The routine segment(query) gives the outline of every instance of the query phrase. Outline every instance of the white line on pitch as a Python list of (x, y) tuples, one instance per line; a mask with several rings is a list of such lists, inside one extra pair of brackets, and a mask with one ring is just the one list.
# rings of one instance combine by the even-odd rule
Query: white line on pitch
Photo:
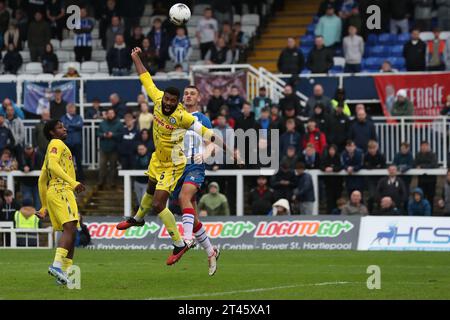
[(283, 286), (263, 288), (248, 289), (244, 290), (239, 290), (223, 292), (206, 293), (189, 295), (180, 296), (162, 297), (153, 297), (145, 299), (147, 300), (163, 300), (182, 299), (186, 299), (200, 297), (218, 296), (225, 295), (230, 295), (240, 293), (249, 293), (269, 291), (294, 288), (303, 287), (319, 286), (338, 285), (342, 285), (356, 283), (360, 282), (351, 282), (341, 281), (339, 282), (325, 282), (319, 283), (303, 284)]

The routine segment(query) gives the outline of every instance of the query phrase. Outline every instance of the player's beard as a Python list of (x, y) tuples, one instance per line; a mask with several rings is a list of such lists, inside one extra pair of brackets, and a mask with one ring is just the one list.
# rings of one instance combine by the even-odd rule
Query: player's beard
[(164, 115), (168, 116), (170, 115), (175, 111), (176, 107), (172, 107), (168, 108), (171, 110), (168, 112), (166, 112), (167, 105), (165, 103), (161, 102), (162, 112)]

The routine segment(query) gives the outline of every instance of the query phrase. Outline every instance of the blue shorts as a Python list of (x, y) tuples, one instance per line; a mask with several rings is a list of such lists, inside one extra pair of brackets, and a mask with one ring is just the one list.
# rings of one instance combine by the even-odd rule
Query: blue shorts
[(192, 168), (186, 167), (186, 168), (181, 177), (178, 181), (177, 185), (174, 191), (172, 192), (171, 197), (173, 200), (177, 200), (181, 191), (183, 184), (192, 184), (200, 188), (204, 181), (205, 177), (205, 170), (201, 168)]

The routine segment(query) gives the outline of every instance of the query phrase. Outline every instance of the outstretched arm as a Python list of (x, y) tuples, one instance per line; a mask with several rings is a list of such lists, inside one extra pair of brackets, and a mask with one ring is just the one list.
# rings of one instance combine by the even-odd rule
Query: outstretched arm
[(140, 78), (141, 82), (145, 89), (148, 95), (152, 100), (154, 102), (162, 97), (163, 92), (158, 89), (155, 85), (150, 74), (147, 70), (143, 64), (141, 59), (139, 55), (143, 52), (138, 46), (132, 50), (131, 57), (136, 68), (136, 70)]

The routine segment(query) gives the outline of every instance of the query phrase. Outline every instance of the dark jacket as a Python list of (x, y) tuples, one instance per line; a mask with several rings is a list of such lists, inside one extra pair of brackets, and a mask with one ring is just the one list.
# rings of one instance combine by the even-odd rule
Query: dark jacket
[[(40, 170), (42, 166), (42, 161), (43, 159), (39, 152), (33, 152), (32, 156), (27, 156), (24, 152), (23, 154), (20, 158), (21, 160), (19, 165), (19, 169), (24, 172), (24, 167), (28, 166), (31, 170), (29, 171)], [(36, 185), (38, 180), (37, 177), (25, 177), (21, 178), (20, 182), (25, 185), (30, 186)]]
[(408, 154), (403, 154), (399, 152), (395, 154), (393, 162), (398, 168), (402, 174), (403, 173), (406, 172), (414, 166), (414, 160), (411, 152), (406, 153)]
[(407, 199), (409, 191), (406, 187), (402, 179), (396, 177), (395, 182), (391, 183), (388, 177), (384, 177), (379, 180), (376, 190), (376, 197), (378, 202), (384, 197), (388, 196), (392, 198), (393, 201), (397, 207), (403, 207), (403, 204)]
[(355, 142), (356, 146), (364, 151), (367, 151), (367, 145), (369, 140), (373, 140), (377, 141), (377, 137), (374, 124), (371, 121), (367, 120), (363, 122), (355, 121), (351, 124), (349, 132), (349, 138)]
[(310, 69), (312, 73), (328, 73), (329, 69), (333, 68), (333, 56), (332, 52), (328, 49), (324, 47), (318, 50), (315, 46), (310, 52), (308, 56), (306, 66)]
[(120, 101), (116, 104), (111, 106), (115, 111), (117, 118), (122, 119), (123, 119), (126, 112), (127, 112), (127, 108), (125, 103), (121, 101)]
[(294, 132), (287, 132), (283, 133), (280, 137), (280, 152), (282, 156), (286, 155), (288, 147), (291, 146), (295, 146), (297, 153), (300, 152), (301, 148), (301, 135), (296, 131)]
[(67, 102), (63, 100), (60, 100), (62, 101), (58, 103), (54, 100), (53, 99), (50, 103), (50, 115), (52, 119), (61, 119), (61, 117), (65, 115), (67, 111), (66, 110)]
[(13, 74), (17, 74), (17, 72), (21, 66), (23, 62), (23, 60), (19, 52), (15, 51), (8, 51), (5, 55), (3, 59), (4, 69), (5, 72), (9, 72)]
[[(151, 159), (151, 155), (147, 153), (143, 157), (138, 154), (137, 154), (134, 160), (133, 167), (134, 170), (146, 170)], [(144, 184), (147, 184), (148, 180), (148, 176), (139, 176), (134, 178), (136, 182)]]
[(281, 73), (288, 74), (299, 74), (303, 70), (305, 62), (304, 57), (302, 52), (296, 48), (291, 49), (289, 48), (285, 48), (281, 52), (277, 63), (278, 69)]
[(0, 126), (0, 152), (5, 148), (9, 148), (9, 149), (13, 148), (15, 144), (15, 140), (12, 133), (10, 129), (4, 126)]
[(334, 144), (338, 146), (339, 150), (343, 150), (346, 141), (348, 137), (348, 133), (349, 129), (351, 123), (349, 117), (342, 113), (340, 114), (333, 112), (330, 116), (330, 122), (328, 144)]
[(405, 63), (407, 71), (424, 71), (426, 67), (426, 43), (419, 39), (417, 44), (415, 45), (410, 41), (404, 44), (403, 55), (405, 59)]
[(68, 146), (82, 145), (82, 131), (84, 122), (83, 121), (82, 117), (79, 115), (74, 115), (71, 119), (66, 113), (61, 119), (64, 125), (67, 130), (67, 138), (65, 142)]
[[(284, 198), (289, 200), (292, 196), (292, 191), (296, 184), (296, 178), (295, 174), (293, 170), (289, 170), (285, 171), (281, 169), (275, 175), (271, 177), (270, 182), (271, 187), (274, 189), (277, 196), (277, 200), (281, 198)], [(280, 181), (285, 180), (290, 183), (287, 185), (282, 185)]]
[(415, 167), (426, 168), (424, 169), (431, 168), (437, 168), (438, 166), (437, 158), (435, 153), (431, 152), (424, 153), (419, 151), (416, 155), (414, 163)]
[(320, 103), (321, 104), (325, 107), (325, 112), (328, 113), (332, 113), (332, 109), (331, 100), (329, 97), (325, 96), (317, 97), (313, 95), (313, 96), (309, 97), (306, 103), (306, 105), (303, 116), (307, 117), (311, 117), (313, 114), (314, 106)]
[(308, 157), (306, 154), (306, 152), (302, 152), (302, 153), (299, 157), (299, 161), (304, 163), (307, 170), (308, 169), (319, 169), (320, 167), (320, 155), (317, 151), (312, 157)]
[(38, 152), (42, 155), (44, 155), (46, 151), (49, 142), (45, 136), (43, 131), (44, 125), (45, 127), (45, 122), (41, 120), (40, 122), (35, 125), (34, 132), (33, 130), (34, 136), (33, 145), (36, 145), (37, 147)]
[(228, 105), (230, 114), (231, 117), (236, 120), (241, 117), (242, 113), (241, 110), (243, 105), (245, 101), (241, 96), (233, 96), (229, 95), (226, 101), (226, 105)]
[(293, 94), (289, 95), (285, 95), (284, 97), (279, 100), (279, 107), (282, 112), (283, 116), (285, 111), (285, 110), (289, 108), (294, 108), (296, 111), (296, 115), (300, 115), (302, 111), (301, 109), (300, 100), (294, 92)]
[(130, 130), (127, 126), (123, 126), (120, 132), (120, 135), (118, 149), (120, 155), (130, 155), (136, 152), (136, 150), (138, 143), (139, 136), (139, 132), (136, 125)]
[[(167, 34), (163, 29), (161, 35), (161, 36), (159, 56), (160, 58), (165, 59), (168, 57), (168, 49), (170, 45), (170, 40)], [(152, 29), (147, 36), (149, 38), (150, 42), (150, 47), (156, 49), (155, 38), (155, 31), (153, 27)]]
[(58, 71), (59, 65), (59, 63), (57, 55), (53, 52), (49, 53), (45, 52), (41, 57), (41, 60), (44, 73), (48, 73), (53, 74), (53, 73)]
[(321, 132), (324, 133), (325, 137), (326, 137), (326, 141), (329, 141), (330, 138), (333, 133), (332, 134), (331, 127), (331, 120), (330, 116), (323, 111), (319, 114), (314, 113), (314, 114), (311, 118), (315, 120), (318, 127)]
[(334, 172), (338, 172), (342, 170), (342, 166), (340, 157), (338, 153), (333, 157), (329, 156), (328, 152), (324, 152), (324, 154), (321, 159), (320, 164), (320, 168), (323, 172), (328, 167), (332, 167)]
[(369, 169), (381, 169), (386, 167), (386, 159), (384, 155), (378, 151), (374, 156), (372, 155), (367, 152), (364, 156), (364, 168)]
[(410, 0), (397, 0), (393, 1), (390, 1), (390, 8), (391, 18), (396, 20), (400, 20), (405, 19), (407, 14), (411, 14), (412, 12), (412, 1)]
[(272, 189), (268, 188), (262, 191), (257, 188), (253, 188), (250, 192), (249, 197), (251, 208), (251, 215), (264, 215), (268, 213), (272, 209), (272, 205), (275, 201), (274, 193)]
[(246, 117), (246, 116), (242, 114), (242, 116), (237, 119), (236, 120), (234, 129), (241, 129), (245, 131), (249, 129), (254, 129), (256, 124), (255, 118), (253, 112), (251, 112), (249, 116)]
[(297, 178), (296, 186), (297, 186), (294, 190), (294, 196), (295, 194), (297, 200), (301, 202), (314, 202), (315, 200), (313, 181), (312, 178), (310, 174), (306, 172), (305, 171), (302, 175), (298, 175)]
[(218, 98), (212, 96), (208, 102), (207, 107), (207, 111), (209, 112), (209, 116), (211, 120), (214, 120), (219, 114), (220, 107), (226, 104), (226, 103), (225, 99), (221, 96)]
[[(428, 200), (424, 198), (423, 192), (421, 188), (417, 188), (413, 190), (413, 195), (409, 202), (408, 207), (408, 215), (413, 216), (431, 216), (431, 208), (430, 204)], [(415, 193), (417, 193), (421, 196), (421, 200), (419, 202), (415, 201), (414, 196)]]
[(33, 21), (31, 21), (28, 28), (28, 33), (27, 38), (29, 47), (45, 47), (45, 46), (50, 40), (51, 36), (51, 32), (50, 27), (47, 21), (43, 20), (39, 22)]
[(20, 206), (16, 200), (14, 198), (11, 204), (9, 204), (3, 203), (1, 207), (0, 216), (0, 221), (14, 221), (14, 216), (16, 211), (19, 210), (20, 210)]
[[(120, 134), (122, 129), (122, 125), (120, 121), (116, 117), (113, 121), (105, 120), (100, 123), (98, 133), (97, 131), (97, 136), (100, 137), (100, 150), (104, 152), (113, 152), (117, 151), (118, 142), (120, 141)], [(103, 136), (107, 132), (112, 132), (113, 135), (112, 138), (107, 138)]]
[(127, 47), (119, 49), (119, 48), (112, 47), (108, 52), (107, 55), (107, 60), (109, 72), (111, 74), (113, 70), (113, 69), (117, 68), (124, 69), (130, 69), (132, 63), (130, 55), (130, 51)]
[[(356, 172), (363, 168), (363, 151), (357, 147), (352, 157), (345, 149), (341, 155), (341, 163), (344, 170), (347, 170), (349, 166), (353, 167), (353, 171)], [(348, 191), (354, 190), (358, 190), (362, 191), (364, 187), (365, 183), (364, 177), (360, 176), (345, 176), (345, 182), (347, 190)]]

